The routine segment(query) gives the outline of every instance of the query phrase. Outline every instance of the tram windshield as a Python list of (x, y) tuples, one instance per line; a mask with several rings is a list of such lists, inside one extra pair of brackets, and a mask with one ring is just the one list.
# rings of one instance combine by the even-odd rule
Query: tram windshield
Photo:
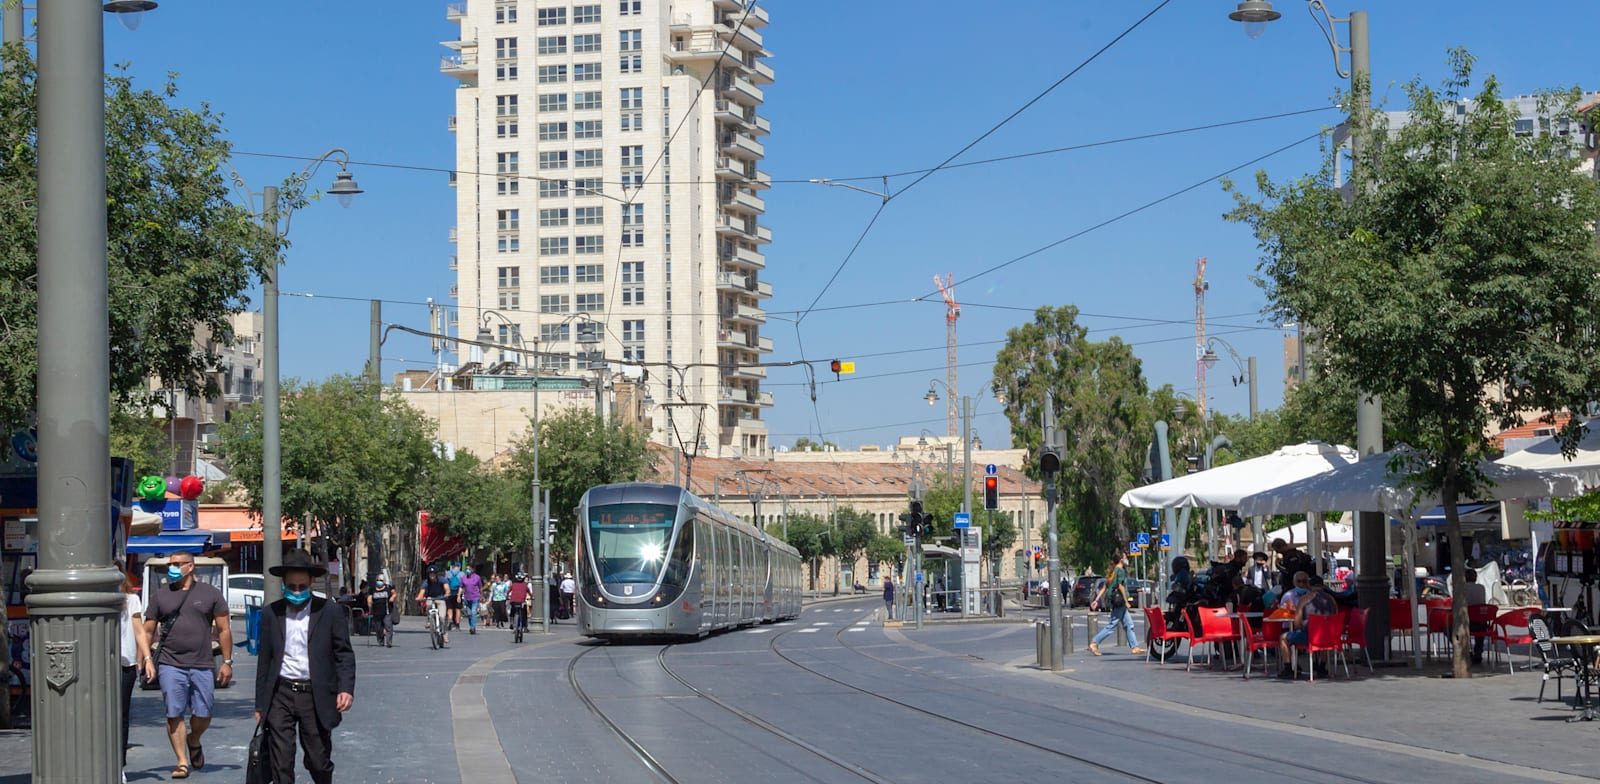
[(589, 525), (590, 552), (602, 583), (654, 583), (669, 559), (676, 506), (658, 504), (626, 503), (591, 507)]

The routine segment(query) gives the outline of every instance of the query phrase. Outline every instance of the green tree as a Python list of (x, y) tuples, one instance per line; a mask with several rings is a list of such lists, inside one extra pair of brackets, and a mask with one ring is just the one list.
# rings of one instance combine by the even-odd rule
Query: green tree
[(837, 449), (837, 445), (829, 441), (824, 441), (820, 442), (814, 441), (808, 437), (802, 436), (797, 439), (792, 450), (797, 452), (816, 451), (825, 451), (830, 448)]
[[(413, 518), (423, 499), (425, 472), (435, 465), (433, 422), (398, 398), (375, 400), (366, 386), (349, 376), (334, 376), (319, 384), (286, 383), (281, 412), (281, 500), (284, 517), (299, 521), (309, 514), (327, 540), (349, 555), (361, 534), (375, 534), (382, 526)], [(261, 409), (257, 404), (242, 409), (221, 429), (220, 453), (232, 471), (232, 479), (243, 487), (250, 509), (261, 512), (262, 470), (260, 437)], [(352, 570), (345, 570), (347, 583), (356, 578)]]
[[(1397, 129), (1385, 128), (1381, 115), (1357, 119), (1358, 129), (1386, 142), (1369, 146), (1352, 180), (1359, 197), (1347, 204), (1334, 184), (1334, 161), (1313, 176), (1278, 185), (1258, 174), (1259, 201), (1234, 191), (1238, 204), (1229, 217), (1252, 226), (1263, 253), (1260, 279), (1274, 311), (1296, 315), (1319, 334), (1327, 366), (1359, 388), (1383, 395), (1398, 437), (1415, 450), (1390, 467), (1397, 477), (1443, 498), (1452, 558), (1453, 590), (1464, 594), (1465, 568), (1457, 501), (1476, 497), (1487, 482), (1476, 467), (1490, 449), (1483, 435), (1489, 427), (1519, 424), (1524, 411), (1577, 411), (1600, 396), (1600, 368), (1592, 360), (1600, 348), (1600, 254), (1593, 231), (1600, 205), (1594, 181), (1574, 171), (1574, 134), (1517, 135), (1512, 113), (1491, 76), (1459, 117), (1454, 108), (1471, 87), (1472, 58), (1460, 50), (1452, 54), (1453, 75), (1438, 91), (1415, 81), (1409, 84), (1410, 122)], [(1572, 96), (1550, 95), (1543, 107), (1551, 128), (1577, 127)], [(1469, 677), (1465, 604), (1458, 604), (1454, 618), (1455, 676)], [(1577, 416), (1558, 434), (1568, 449), (1574, 446), (1581, 427)]]
[[(574, 408), (541, 418), (539, 428), (541, 489), (551, 492), (550, 517), (557, 520), (555, 543), (551, 552), (562, 557), (571, 555), (575, 519), (573, 513), (587, 490), (598, 485), (636, 481), (647, 473), (651, 463), (645, 434), (630, 425), (622, 425), (614, 418), (603, 423), (590, 409)], [(518, 497), (524, 510), (531, 508), (531, 482), (533, 478), (532, 428), (528, 435), (513, 442), (508, 474), (518, 483)]]
[(453, 459), (439, 457), (432, 463), (423, 485), (423, 503), (450, 534), (461, 537), (469, 547), (499, 550), (514, 550), (530, 545), (532, 538), (532, 522), (527, 488), (523, 488), (515, 477), (505, 472), (495, 471), (469, 452), (457, 451)]
[(1104, 342), (1089, 342), (1086, 329), (1076, 322), (1078, 310), (1071, 306), (1038, 308), (1032, 322), (1008, 330), (1006, 345), (999, 351), (994, 368), (994, 387), (1006, 393), (1005, 410), (1010, 423), (1014, 447), (1028, 449), (1027, 473), (1038, 479), (1037, 459), (1042, 441), (1040, 419), (1047, 393), (1053, 394), (1056, 425), (1066, 436), (1060, 480), (1062, 501), (1057, 522), (1065, 560), (1073, 562), (1098, 561), (1128, 540), (1128, 532), (1138, 522), (1134, 512), (1120, 507), (1118, 496), (1140, 479), (1153, 420), (1146, 381), (1131, 348), (1116, 337)]
[(133, 459), (136, 476), (158, 475), (166, 476), (178, 452), (162, 421), (151, 418), (146, 411), (113, 403), (110, 412), (110, 439), (111, 455)]
[[(218, 348), (232, 341), (229, 316), (247, 306), (246, 291), (279, 240), (259, 227), (248, 210), (231, 202), (222, 169), (229, 152), (219, 117), (206, 104), (179, 106), (176, 82), (169, 80), (160, 91), (137, 90), (128, 77), (113, 74), (106, 81), (106, 156), (111, 394), (119, 402), (143, 403), (148, 391), (147, 377), (158, 377), (162, 385), (201, 397), (217, 393)], [(14, 45), (3, 54), (4, 61), (17, 66), (0, 74), (0, 173), (0, 325), (0, 433), (27, 425), (34, 407), (37, 369), (37, 233), (34, 206), (37, 200), (37, 89), (34, 66), (23, 47)]]
[(810, 565), (810, 590), (816, 591), (821, 560), (836, 555), (836, 543), (828, 519), (807, 513), (790, 515), (787, 522), (787, 533), (783, 529), (783, 525), (768, 525), (768, 533), (783, 540), (796, 549), (802, 559)]
[(893, 537), (881, 534), (875, 534), (864, 549), (864, 553), (869, 565), (893, 564), (898, 559), (904, 557), (906, 548), (902, 541)]
[(834, 551), (841, 564), (853, 567), (877, 534), (873, 516), (868, 513), (859, 511), (849, 506), (836, 508), (833, 513), (833, 531)]

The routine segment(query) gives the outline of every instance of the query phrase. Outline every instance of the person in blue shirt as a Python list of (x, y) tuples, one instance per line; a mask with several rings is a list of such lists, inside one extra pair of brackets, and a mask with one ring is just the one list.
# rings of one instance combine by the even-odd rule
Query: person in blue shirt
[(446, 576), (449, 589), (446, 602), (447, 612), (447, 621), (449, 628), (460, 629), (461, 589), (463, 575), (460, 563), (456, 563), (451, 566)]

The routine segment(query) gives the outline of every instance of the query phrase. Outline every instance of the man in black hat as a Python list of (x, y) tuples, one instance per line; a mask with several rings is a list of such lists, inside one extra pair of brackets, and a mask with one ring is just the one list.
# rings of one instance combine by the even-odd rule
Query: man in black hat
[(355, 662), (346, 621), (337, 604), (311, 594), (312, 581), (327, 572), (303, 551), (295, 550), (285, 555), (283, 565), (271, 568), (271, 573), (282, 578), (284, 598), (269, 605), (263, 614), (256, 680), (255, 718), (259, 723), (265, 715), (264, 733), (275, 784), (293, 784), (296, 735), (304, 751), (304, 765), (316, 784), (332, 782), (331, 734), (353, 702)]

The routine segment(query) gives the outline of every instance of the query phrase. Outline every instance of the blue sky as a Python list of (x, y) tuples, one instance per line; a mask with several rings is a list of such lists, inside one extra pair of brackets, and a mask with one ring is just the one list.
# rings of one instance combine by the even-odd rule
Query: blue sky
[[(960, 388), (969, 395), (986, 391), (990, 363), (1006, 332), (1039, 305), (1077, 304), (1095, 337), (1118, 335), (1135, 345), (1151, 383), (1194, 391), (1192, 276), (1196, 257), (1209, 257), (1209, 330), (1258, 360), (1261, 406), (1281, 402), (1281, 332), (1258, 315), (1264, 299), (1250, 277), (1259, 256), (1246, 229), (1220, 220), (1229, 199), (1214, 182), (975, 280), (977, 273), (1273, 151), (1341, 119), (1330, 109), (1290, 118), (938, 172), (890, 203), (837, 281), (798, 327), (777, 317), (765, 328), (777, 347), (771, 360), (854, 358), (858, 374), (839, 384), (822, 371), (814, 410), (798, 370), (773, 369), (768, 381), (778, 403), (768, 416), (775, 446), (818, 431), (840, 444), (889, 443), (899, 434), (943, 433), (943, 409), (923, 402), (929, 378), (944, 378), (945, 309), (933, 292), (932, 275), (954, 272), (960, 302)], [(766, 36), (778, 82), (767, 89), (767, 169), (776, 181), (871, 176), (933, 166), (1018, 108), (1158, 4), (1158, 0), (1115, 3), (1038, 0), (1011, 3), (773, 0)], [(127, 63), (138, 84), (152, 87), (175, 71), (186, 103), (204, 101), (221, 112), (235, 151), (306, 156), (345, 146), (355, 160), (444, 169), (452, 166), (454, 137), (446, 129), (455, 81), (437, 71), (442, 41), (458, 37), (442, 2), (165, 0), (136, 33), (107, 20), (107, 64)], [(1253, 42), (1228, 18), (1229, 0), (1175, 0), (1087, 67), (956, 162), (975, 160), (1328, 106), (1341, 86), (1325, 39), (1298, 0), (1277, 0), (1284, 17)], [(447, 302), (454, 196), (443, 173), (354, 165), (365, 194), (347, 211), (325, 200), (295, 215), (282, 290), (318, 296), (283, 298), (283, 373), (304, 378), (358, 372), (367, 354), (367, 298), (385, 298), (385, 321), (426, 328), (425, 298)], [(1369, 2), (1376, 97), (1403, 109), (1402, 83), (1416, 77), (1435, 84), (1444, 76), (1448, 48), (1465, 45), (1511, 94), (1579, 84), (1596, 14), (1591, 0), (1549, 0), (1536, 15), (1518, 17), (1502, 2)], [(770, 312), (791, 318), (811, 303), (878, 207), (877, 198), (840, 188), (779, 183), (768, 193)], [(1320, 147), (1312, 140), (1239, 172), (1244, 182), (1261, 167), (1280, 180), (1315, 169)], [(1210, 397), (1217, 410), (1243, 413), (1248, 400), (1226, 355), (1211, 376)], [(299, 162), (238, 156), (234, 162), (255, 190), (301, 169)], [(396, 335), (384, 346), (385, 372), (429, 364), (427, 342)], [(1006, 445), (1006, 423), (985, 395), (974, 427), (988, 446)], [(887, 300), (905, 303), (828, 311), (829, 307)], [(334, 171), (326, 166), (315, 182), (326, 188)]]

